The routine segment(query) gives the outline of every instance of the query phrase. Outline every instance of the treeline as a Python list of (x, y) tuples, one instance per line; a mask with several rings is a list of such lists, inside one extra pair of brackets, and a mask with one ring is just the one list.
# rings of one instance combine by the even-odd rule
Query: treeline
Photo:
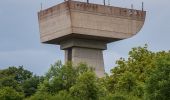
[(111, 70), (111, 74), (109, 75), (106, 74), (104, 78), (98, 78), (95, 74), (92, 68), (90, 68), (85, 64), (79, 64), (78, 66), (74, 66), (71, 62), (64, 65), (59, 61), (51, 66), (47, 73), (42, 76), (37, 76), (33, 74), (33, 73), (29, 71), (24, 69), (23, 66), (17, 67), (10, 67), (6, 69), (0, 70), (0, 100), (170, 100), (170, 51), (168, 52), (163, 51), (159, 52), (153, 52), (148, 50), (147, 46), (143, 46), (145, 47), (140, 47), (134, 48), (130, 51), (128, 59), (120, 58), (116, 63), (117, 65)]

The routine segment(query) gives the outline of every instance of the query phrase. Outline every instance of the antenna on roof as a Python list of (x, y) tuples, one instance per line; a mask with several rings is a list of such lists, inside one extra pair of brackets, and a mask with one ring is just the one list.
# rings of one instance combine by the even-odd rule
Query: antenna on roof
[(108, 5), (110, 5), (110, 0), (108, 0)]
[(134, 10), (133, 4), (131, 4), (131, 15), (135, 14), (134, 13), (133, 8)]
[(142, 2), (142, 11), (144, 11), (144, 2)]
[(89, 0), (87, 0), (87, 3), (89, 3)]
[(103, 0), (104, 6), (105, 4), (105, 0)]
[(41, 4), (41, 10), (40, 8), (41, 12), (43, 7), (42, 6), (42, 2)]
[(133, 11), (133, 4), (131, 4), (131, 8)]

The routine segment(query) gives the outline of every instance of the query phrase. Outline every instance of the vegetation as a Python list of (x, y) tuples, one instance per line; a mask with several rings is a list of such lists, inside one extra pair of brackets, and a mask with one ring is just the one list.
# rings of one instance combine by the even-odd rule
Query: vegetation
[(86, 64), (79, 64), (77, 67), (70, 62), (64, 65), (59, 61), (51, 66), (48, 72), (43, 76), (39, 76), (33, 75), (33, 73), (29, 71), (24, 69), (23, 66), (15, 67), (10, 67), (6, 69), (0, 70), (0, 100), (170, 100), (170, 51), (168, 52), (163, 51), (159, 52), (153, 52), (148, 50), (147, 46), (143, 46), (145, 47), (140, 47), (134, 48), (130, 51), (128, 59), (120, 58), (116, 63), (117, 65), (111, 70), (111, 74), (109, 75), (106, 74), (104, 78), (99, 78), (94, 74), (93, 68), (89, 68)]

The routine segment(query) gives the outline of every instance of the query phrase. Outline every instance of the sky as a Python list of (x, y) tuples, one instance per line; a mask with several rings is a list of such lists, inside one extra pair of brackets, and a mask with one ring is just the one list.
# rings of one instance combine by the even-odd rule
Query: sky
[[(58, 60), (64, 61), (64, 51), (60, 50), (60, 47), (57, 45), (44, 44), (40, 43), (40, 37), (39, 32), (37, 12), (41, 9), (41, 2), (43, 5), (43, 9), (53, 6), (60, 3), (65, 0), (1, 0), (0, 3), (0, 69), (8, 68), (10, 66), (21, 66), (23, 65), (25, 69), (29, 70), (38, 75), (42, 75), (47, 72), (51, 64), (54, 64)], [(147, 12), (145, 23), (143, 27), (139, 33), (131, 38), (130, 38), (112, 43), (108, 44), (108, 49), (104, 51), (105, 72), (109, 73), (110, 69), (114, 67), (116, 61), (121, 57), (126, 58), (128, 57), (128, 53), (133, 47), (144, 46), (144, 44), (148, 44), (149, 50), (155, 51), (170, 50), (170, 1), (168, 0), (110, 0), (111, 6), (130, 8), (132, 3), (135, 9), (141, 9), (142, 2), (144, 2), (144, 8)], [(103, 0), (88, 0), (93, 3), (102, 4)], [(86, 1), (84, 0), (75, 0), (78, 1)]]

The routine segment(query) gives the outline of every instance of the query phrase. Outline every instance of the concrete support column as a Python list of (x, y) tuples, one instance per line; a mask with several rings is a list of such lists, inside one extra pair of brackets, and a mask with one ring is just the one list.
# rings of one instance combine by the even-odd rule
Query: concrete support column
[(102, 50), (98, 49), (83, 48), (79, 47), (73, 47), (72, 50), (72, 62), (74, 62), (74, 64), (85, 63), (89, 64), (87, 65), (95, 69), (96, 75), (99, 77), (103, 77), (104, 75), (104, 71), (105, 73), (104, 68), (103, 54)]
[(106, 48), (106, 43), (102, 41), (91, 40), (77, 39), (70, 39), (72, 40), (68, 40), (61, 43), (61, 49), (64, 50), (65, 50), (65, 62), (70, 61), (74, 62), (72, 63), (74, 64), (85, 63), (90, 67), (94, 68), (95, 71), (97, 76), (99, 77), (103, 77), (105, 72), (104, 69), (103, 52), (107, 47)]

